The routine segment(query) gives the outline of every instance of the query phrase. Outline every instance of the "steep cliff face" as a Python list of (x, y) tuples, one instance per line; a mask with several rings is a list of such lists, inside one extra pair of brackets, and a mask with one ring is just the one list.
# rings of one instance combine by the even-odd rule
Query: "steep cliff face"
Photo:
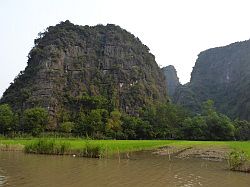
[(54, 119), (53, 125), (55, 125), (58, 114), (61, 110), (74, 110), (75, 105), (79, 108), (83, 108), (88, 104), (80, 102), (82, 96), (100, 96), (107, 101), (110, 110), (116, 108), (129, 114), (136, 115), (141, 107), (156, 102), (162, 102), (166, 100), (166, 88), (164, 82), (164, 76), (156, 63), (153, 55), (149, 53), (149, 49), (130, 33), (117, 26), (109, 24), (107, 26), (99, 25), (92, 27), (75, 25), (66, 20), (55, 26), (48, 27), (46, 32), (39, 34), (39, 38), (35, 39), (35, 45), (30, 52), (27, 67), (17, 77), (3, 95), (0, 103), (8, 103), (16, 110), (22, 111), (23, 109), (38, 106), (42, 106), (49, 110), (51, 118)]
[(166, 79), (166, 83), (167, 91), (168, 94), (171, 98), (174, 94), (176, 89), (180, 84), (175, 67), (171, 65), (168, 66), (164, 67), (163, 66), (162, 70)]
[[(221, 112), (227, 114), (233, 118), (237, 118), (250, 120), (250, 50), (250, 40), (247, 41), (234, 43), (227, 46), (210, 49), (200, 53), (192, 72), (190, 82), (185, 90), (189, 89), (189, 97), (180, 90), (175, 95), (174, 103), (182, 103), (184, 106), (188, 103), (194, 103), (188, 107), (196, 111), (200, 107), (200, 103), (208, 99), (214, 100), (216, 108)], [(190, 96), (191, 95), (193, 96), (189, 101)]]

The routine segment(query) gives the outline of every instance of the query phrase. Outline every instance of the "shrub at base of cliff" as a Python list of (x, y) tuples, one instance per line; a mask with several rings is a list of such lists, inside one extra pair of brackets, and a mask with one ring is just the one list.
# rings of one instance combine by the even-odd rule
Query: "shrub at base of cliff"
[(5, 104), (4, 105), (0, 105), (0, 133), (5, 134), (9, 132), (14, 130), (15, 119), (14, 118), (14, 112), (13, 114), (11, 107), (10, 109), (9, 105)]
[(59, 130), (60, 132), (67, 133), (71, 133), (73, 130), (75, 126), (76, 125), (72, 122), (65, 122), (61, 124)]
[(31, 133), (33, 135), (38, 135), (45, 130), (46, 127), (48, 123), (48, 112), (43, 108), (38, 107), (34, 108), (24, 110), (23, 121), (25, 132)]
[[(183, 110), (177, 106), (169, 104), (162, 104), (146, 107), (141, 110), (139, 116), (132, 116), (115, 110), (109, 113), (106, 109), (91, 109), (84, 110), (82, 109), (69, 115), (65, 115), (65, 118), (60, 118), (62, 121), (60, 126), (53, 136), (62, 136), (66, 137), (73, 136), (90, 137), (96, 139), (176, 139), (199, 140), (233, 140), (235, 135), (237, 139), (248, 139), (247, 135), (243, 133), (243, 130), (248, 128), (248, 123), (243, 121), (235, 121), (234, 123), (227, 117), (216, 112), (213, 106), (213, 102), (209, 101), (203, 104), (203, 114), (196, 116), (190, 116)], [(46, 130), (48, 137), (51, 132), (46, 128), (48, 120), (48, 115), (47, 111), (41, 108), (32, 108), (24, 111), (24, 113), (19, 120), (12, 124), (14, 128), (8, 132), (10, 133), (18, 129), (22, 132), (29, 133), (35, 136)], [(0, 110), (0, 116), (10, 116), (4, 110)]]
[(123, 132), (125, 136), (125, 139), (152, 139), (156, 136), (153, 135), (155, 134), (151, 124), (150, 125), (148, 121), (144, 121), (140, 118), (126, 115), (122, 117), (122, 126)]
[(235, 130), (234, 124), (233, 123), (229, 118), (224, 115), (217, 113), (213, 105), (213, 101), (209, 100), (203, 103), (203, 110), (202, 115), (195, 116), (191, 118), (187, 118), (183, 121), (180, 136), (181, 139), (198, 140), (234, 140)]
[(85, 113), (81, 111), (80, 111), (75, 119), (71, 119), (74, 121), (75, 121), (75, 127), (73, 131), (76, 134), (82, 136), (101, 137), (99, 138), (104, 137), (106, 123), (108, 119), (109, 116), (107, 110), (103, 109), (94, 109), (89, 112)]
[(192, 118), (190, 118), (190, 117), (184, 120), (182, 124), (182, 136), (184, 139), (195, 140), (204, 140), (208, 139), (207, 134), (207, 127), (206, 120), (201, 116), (196, 116)]

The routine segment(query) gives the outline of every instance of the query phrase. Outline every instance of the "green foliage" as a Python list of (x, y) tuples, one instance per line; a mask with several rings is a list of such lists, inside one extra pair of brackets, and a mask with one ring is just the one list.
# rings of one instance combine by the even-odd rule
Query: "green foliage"
[(141, 119), (137, 117), (133, 117), (128, 115), (126, 115), (122, 117), (122, 127), (123, 131), (126, 136), (126, 139), (136, 139), (138, 138), (137, 129), (137, 128), (140, 123), (139, 121), (141, 120)]
[(214, 101), (217, 111), (226, 115), (232, 119), (250, 120), (250, 71), (249, 55), (250, 51), (249, 44), (250, 46), (250, 40), (238, 42), (225, 46), (206, 50), (200, 53), (192, 72), (190, 83), (180, 86), (175, 93), (174, 102), (182, 105), (195, 113), (201, 113), (201, 103), (209, 99)]
[(67, 133), (71, 133), (75, 126), (76, 125), (72, 122), (65, 122), (61, 124), (60, 127), (60, 131), (63, 132)]
[(97, 109), (106, 108), (107, 102), (107, 100), (102, 96), (90, 96), (86, 94), (85, 94), (77, 101), (83, 106), (85, 106), (88, 110)]
[(104, 125), (102, 121), (102, 111), (97, 109), (95, 110), (91, 110), (91, 111), (88, 117), (87, 118), (87, 122), (92, 129), (91, 128), (91, 132), (89, 132), (92, 136), (93, 134), (94, 133), (95, 133), (99, 131), (102, 131), (104, 129)]
[(189, 117), (184, 120), (182, 124), (182, 135), (181, 133), (182, 138), (192, 140), (206, 140), (207, 138), (207, 125), (205, 120), (204, 117), (200, 116), (196, 116), (192, 118)]
[(213, 113), (210, 115), (205, 117), (208, 128), (208, 136), (210, 140), (230, 140), (234, 139), (234, 133), (235, 129), (230, 119), (224, 115), (219, 115), (215, 113)]
[(153, 139), (155, 135), (152, 125), (147, 121), (143, 121), (141, 118), (137, 117), (129, 116), (130, 115), (125, 115), (123, 116), (122, 117), (122, 126), (124, 137), (124, 138), (129, 139)]
[(143, 121), (147, 121), (152, 126), (153, 132), (151, 133), (154, 138), (164, 139), (168, 139), (179, 138), (179, 130), (182, 122), (186, 117), (187, 115), (185, 111), (178, 107), (174, 105), (168, 103), (166, 104), (160, 104), (145, 108), (145, 109), (141, 111), (141, 117)]
[(244, 121), (236, 120), (234, 122), (235, 130), (236, 128), (235, 133), (235, 138), (238, 140), (250, 140), (250, 122), (243, 120)]
[(121, 130), (121, 122), (120, 117), (121, 119), (121, 113), (117, 110), (115, 110), (111, 112), (110, 117), (107, 122), (106, 129), (109, 130), (117, 131)]
[[(153, 55), (149, 53), (149, 49), (131, 34), (117, 26), (110, 24), (106, 26), (100, 25), (94, 27), (74, 25), (67, 20), (55, 26), (48, 27), (44, 33), (40, 33), (29, 55), (28, 66), (15, 79), (13, 83), (4, 94), (1, 103), (8, 103), (15, 113), (6, 105), (0, 105), (0, 132), (4, 133), (19, 130), (35, 135), (38, 135), (51, 125), (56, 130), (67, 133), (71, 132), (75, 135), (88, 136), (95, 138), (136, 139), (181, 139), (204, 140), (218, 140), (249, 139), (249, 122), (239, 121), (232, 123), (230, 119), (216, 111), (212, 100), (206, 100), (210, 98), (215, 99), (216, 107), (222, 103), (223, 107), (229, 110), (229, 114), (234, 114), (236, 109), (242, 105), (241, 113), (244, 119), (247, 115), (249, 104), (247, 92), (240, 92), (245, 87), (249, 88), (248, 81), (249, 74), (242, 68), (240, 72), (244, 74), (243, 85), (230, 85), (228, 81), (226, 87), (220, 88), (214, 79), (208, 76), (203, 76), (209, 68), (207, 64), (203, 67), (194, 68), (192, 76), (192, 82), (180, 88), (174, 101), (183, 97), (186, 103), (176, 102), (190, 106), (196, 105), (192, 108), (201, 115), (192, 116), (178, 106), (166, 102), (167, 98), (163, 75), (156, 63)], [(225, 104), (225, 98), (229, 99), (232, 92), (223, 92), (229, 88), (237, 88), (241, 102), (232, 100), (230, 107)], [(218, 55), (213, 58), (204, 58), (212, 63), (214, 61), (223, 62), (227, 61), (224, 55)], [(47, 106), (49, 105), (50, 118), (48, 121), (48, 111), (35, 106)], [(39, 97), (36, 93), (42, 93), (51, 97)], [(179, 84), (175, 76), (175, 87)], [(218, 77), (219, 83), (225, 80)], [(52, 89), (43, 89), (48, 87), (48, 82)], [(221, 90), (226, 96), (218, 94)], [(199, 57), (206, 57), (203, 52)], [(28, 110), (27, 107), (35, 107)], [(213, 67), (218, 67), (215, 63)], [(206, 101), (202, 106), (202, 101)]]
[(81, 156), (93, 158), (100, 158), (104, 157), (104, 146), (97, 144), (92, 143), (90, 140), (86, 139), (85, 142), (85, 146), (84, 148)]
[(7, 104), (2, 104), (4, 105), (0, 105), (0, 133), (5, 133), (10, 131), (13, 130), (14, 124), (14, 114), (11, 109), (9, 105)]
[(203, 110), (204, 118), (205, 118), (208, 129), (208, 138), (211, 140), (232, 140), (234, 137), (234, 133), (235, 129), (232, 122), (231, 121), (227, 116), (220, 114), (217, 113), (213, 105), (213, 101), (211, 100), (209, 100), (203, 103)]
[(247, 160), (247, 156), (245, 152), (243, 151), (232, 151), (229, 155), (229, 165), (231, 170), (236, 170), (241, 169), (239, 168), (245, 164)]
[(229, 118), (224, 115), (220, 114), (216, 112), (212, 102), (213, 101), (209, 100), (208, 101), (203, 103), (203, 115), (198, 115), (191, 118), (191, 117), (187, 118), (183, 121), (181, 130), (181, 134), (180, 138), (195, 140), (234, 140), (235, 128), (232, 122)]
[(94, 137), (97, 136), (103, 136), (100, 134), (103, 134), (105, 130), (105, 125), (108, 119), (108, 114), (107, 110), (103, 109), (93, 109), (95, 110), (91, 110), (89, 114), (87, 113), (81, 112), (79, 113), (77, 118), (76, 121), (75, 133), (81, 135)]
[[(111, 124), (110, 130), (121, 131), (119, 125), (113, 118), (111, 113), (116, 109), (121, 113), (126, 113), (136, 117), (139, 113), (139, 110), (149, 104), (154, 104), (161, 101), (165, 102), (167, 98), (165, 88), (164, 79), (156, 62), (153, 55), (149, 53), (148, 47), (142, 44), (140, 40), (130, 33), (116, 25), (108, 24), (107, 26), (99, 25), (93, 27), (74, 25), (67, 20), (56, 25), (49, 27), (35, 39), (35, 45), (29, 54), (28, 65), (16, 78), (13, 84), (8, 88), (0, 102), (9, 103), (14, 110), (19, 112), (21, 122), (24, 109), (33, 107), (42, 106), (50, 107), (50, 122), (47, 126), (54, 130), (61, 124), (70, 121), (76, 123), (77, 128), (73, 131), (79, 134), (93, 134), (102, 132), (103, 124)], [(93, 122), (93, 125), (98, 127), (93, 128), (88, 116), (93, 116), (96, 120), (98, 113), (92, 111), (98, 109), (107, 110), (106, 121), (102, 113), (102, 125), (98, 122)], [(80, 112), (84, 115), (84, 119), (78, 116)], [(46, 97), (40, 97), (40, 93)]]
[(34, 135), (39, 135), (45, 128), (48, 122), (48, 112), (43, 108), (37, 107), (35, 108), (27, 109), (24, 111), (24, 115), (23, 119), (25, 127), (24, 127), (26, 132), (32, 133)]
[(60, 155), (65, 154), (70, 150), (70, 144), (67, 142), (62, 141), (58, 142), (57, 142), (53, 139), (39, 139), (25, 145), (25, 152), (28, 153), (46, 154), (56, 154)]
[(214, 106), (214, 101), (210, 99), (202, 103), (202, 114), (204, 115), (208, 115), (206, 116), (210, 115), (214, 115), (212, 114), (216, 112)]
[(61, 110), (57, 113), (57, 117), (58, 121), (62, 123), (70, 121), (71, 115), (70, 117), (70, 112), (67, 111), (63, 109)]
[[(81, 108), (77, 111), (70, 113), (61, 112), (62, 120), (63, 121), (58, 128), (59, 131), (65, 133), (73, 133), (73, 135), (77, 135), (99, 139), (111, 138), (120, 139), (178, 139), (201, 140), (233, 140), (235, 137), (240, 140), (244, 140), (249, 139), (249, 123), (246, 121), (235, 121), (234, 123), (226, 116), (216, 112), (212, 101), (208, 101), (203, 104), (203, 115), (192, 116), (188, 115), (186, 111), (179, 107), (168, 103), (153, 105), (141, 109), (139, 116), (134, 116), (123, 113), (117, 110), (110, 112), (99, 105), (95, 105), (91, 110), (91, 107), (87, 109)], [(39, 108), (32, 108), (24, 111), (22, 119), (24, 126), (24, 132), (34, 135), (38, 135), (45, 130), (48, 120), (48, 113), (45, 109)], [(1, 108), (7, 109), (7, 106)], [(12, 117), (14, 114), (9, 113)], [(65, 117), (62, 115), (65, 113)], [(12, 126), (18, 126), (18, 124)]]

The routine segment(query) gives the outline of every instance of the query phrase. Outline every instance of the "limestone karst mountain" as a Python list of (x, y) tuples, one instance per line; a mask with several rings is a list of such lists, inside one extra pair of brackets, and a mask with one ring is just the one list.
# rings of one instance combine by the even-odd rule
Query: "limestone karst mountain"
[(217, 110), (233, 118), (236, 118), (250, 120), (250, 40), (241, 42), (237, 42), (226, 46), (209, 49), (200, 53), (193, 69), (190, 82), (183, 86), (178, 87), (173, 97), (173, 102), (181, 105), (193, 111), (198, 112), (200, 111), (201, 103), (209, 99), (213, 99)]
[(180, 84), (175, 67), (172, 65), (168, 65), (170, 66), (163, 67), (162, 70), (166, 79), (166, 85), (168, 94), (171, 98), (174, 94), (176, 89)]
[(24, 71), (21, 71), (9, 88), (5, 91), (0, 103), (7, 103), (16, 111), (22, 111), (27, 108), (38, 106), (48, 109), (51, 117), (51, 124), (52, 128), (56, 125), (57, 117), (64, 111), (80, 110), (93, 105), (97, 108), (100, 103), (110, 111), (117, 109), (132, 115), (137, 115), (139, 111), (143, 106), (157, 102), (163, 102), (167, 99), (165, 82), (165, 78), (157, 64), (154, 57), (149, 51), (148, 47), (142, 44), (140, 40), (130, 33), (116, 25), (109, 24), (105, 26), (101, 25), (93, 26), (79, 26), (66, 21), (54, 26), (50, 26), (44, 33), (40, 33), (38, 38), (35, 41), (35, 45), (29, 54), (28, 64)]

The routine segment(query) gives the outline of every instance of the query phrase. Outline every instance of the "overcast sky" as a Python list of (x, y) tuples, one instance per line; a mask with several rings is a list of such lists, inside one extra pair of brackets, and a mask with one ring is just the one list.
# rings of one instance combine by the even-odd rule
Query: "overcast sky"
[(0, 0), (0, 97), (20, 71), (24, 69), (27, 63), (27, 56), (34, 44), (34, 40), (39, 32), (44, 31), (47, 27), (69, 19), (73, 24), (84, 25), (91, 25), (112, 23), (118, 25), (132, 33), (150, 48), (151, 53), (155, 55), (157, 63), (162, 67), (172, 64), (176, 67), (181, 82), (185, 83), (189, 81), (191, 72), (199, 53), (200, 52), (209, 48), (226, 45), (233, 42), (250, 39), (250, 2), (242, 0), (134, 0), (44, 0), (40, 1), (36, 0)]

